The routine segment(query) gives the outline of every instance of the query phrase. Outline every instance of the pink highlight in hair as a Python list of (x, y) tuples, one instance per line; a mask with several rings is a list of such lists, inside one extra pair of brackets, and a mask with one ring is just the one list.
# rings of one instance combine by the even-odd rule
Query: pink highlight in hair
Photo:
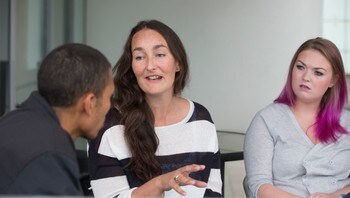
[(349, 132), (341, 126), (339, 122), (341, 113), (345, 104), (347, 100), (347, 92), (346, 83), (345, 79), (338, 79), (339, 86), (333, 88), (335, 89), (331, 95), (328, 102), (325, 102), (324, 106), (320, 111), (317, 118), (316, 133), (318, 139), (322, 142), (330, 142), (328, 141), (335, 142), (338, 138), (336, 132), (341, 134), (345, 134)]
[(337, 77), (336, 83), (333, 87), (328, 89), (321, 100), (320, 109), (317, 116), (315, 125), (316, 127), (316, 136), (319, 141), (323, 143), (336, 142), (340, 134), (345, 134), (349, 132), (346, 129), (340, 125), (340, 117), (344, 106), (347, 101), (347, 88), (344, 68), (340, 53), (337, 47), (330, 41), (325, 39), (319, 38), (314, 38), (316, 39), (311, 39), (303, 43), (299, 48), (295, 54), (291, 62), (288, 75), (288, 78), (284, 87), (280, 95), (274, 102), (282, 103), (292, 107), (295, 103), (295, 99), (296, 97), (292, 89), (291, 74), (296, 60), (298, 55), (304, 50), (309, 49), (314, 49), (322, 53), (330, 62), (333, 68), (334, 73)]

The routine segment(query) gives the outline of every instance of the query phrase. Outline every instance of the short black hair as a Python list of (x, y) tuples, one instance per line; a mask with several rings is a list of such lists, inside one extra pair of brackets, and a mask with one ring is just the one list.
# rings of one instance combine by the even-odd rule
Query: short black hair
[(38, 91), (48, 102), (51, 106), (60, 107), (69, 107), (75, 104), (78, 99), (84, 94), (88, 92), (92, 92), (98, 97), (102, 96), (103, 91), (108, 82), (108, 73), (111, 67), (111, 65), (107, 58), (98, 50), (83, 44), (71, 43), (69, 44), (65, 44), (56, 48), (45, 57), (38, 72)]

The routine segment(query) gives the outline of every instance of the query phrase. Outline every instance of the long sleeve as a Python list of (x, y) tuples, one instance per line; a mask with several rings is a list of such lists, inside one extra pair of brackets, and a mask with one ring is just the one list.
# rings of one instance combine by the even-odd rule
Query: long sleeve
[(265, 183), (272, 184), (272, 160), (273, 156), (274, 148), (273, 140), (270, 134), (267, 126), (263, 118), (258, 114), (254, 118), (250, 125), (246, 134), (244, 145), (244, 156), (245, 166), (247, 174), (247, 180), (249, 188), (254, 197), (257, 196), (257, 192), (260, 186)]

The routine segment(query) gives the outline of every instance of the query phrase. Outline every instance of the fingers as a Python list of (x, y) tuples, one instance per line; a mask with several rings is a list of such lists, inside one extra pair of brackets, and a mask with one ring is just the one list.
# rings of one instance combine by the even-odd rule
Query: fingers
[(181, 180), (180, 182), (179, 176), (181, 175), (177, 175), (174, 177), (174, 181), (179, 184), (180, 184)]
[(187, 175), (180, 175), (182, 174), (175, 176), (174, 179), (175, 183), (176, 183), (180, 186), (192, 185), (200, 188), (203, 188), (207, 186), (207, 183), (204, 182), (199, 180), (196, 180), (192, 178)]
[(195, 180), (195, 182), (194, 186), (201, 188), (203, 188), (207, 187), (207, 183), (203, 182), (204, 181)]
[(186, 192), (179, 186), (184, 185), (185, 182), (186, 181), (180, 178), (181, 176), (181, 174), (177, 174), (179, 175), (174, 176), (173, 180), (171, 182), (172, 184), (171, 185), (173, 189), (181, 195), (184, 196), (186, 195)]
[(188, 173), (188, 174), (192, 172), (195, 172), (200, 171), (205, 169), (205, 166), (203, 165), (191, 164), (193, 165), (188, 165), (181, 168), (180, 167), (180, 171), (183, 171)]
[(206, 187), (207, 185), (205, 182), (193, 179), (189, 176), (190, 173), (200, 171), (205, 169), (205, 166), (203, 165), (198, 165), (194, 164), (192, 165), (188, 165), (179, 169), (173, 172), (177, 174), (173, 176), (173, 183), (172, 188), (176, 191), (183, 196), (187, 195), (186, 194), (186, 193), (181, 187), (181, 186), (192, 185), (197, 187), (202, 188)]

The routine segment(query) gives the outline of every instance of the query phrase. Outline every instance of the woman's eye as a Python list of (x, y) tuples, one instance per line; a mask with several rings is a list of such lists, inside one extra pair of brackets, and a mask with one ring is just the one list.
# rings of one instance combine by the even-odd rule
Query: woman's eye
[(137, 56), (136, 55), (135, 60), (139, 60), (138, 61), (143, 59), (143, 57), (141, 56)]
[(167, 55), (160, 53), (155, 55), (158, 57), (165, 57)]
[(300, 65), (296, 65), (296, 68), (299, 70), (303, 70), (304, 68), (304, 66)]
[(319, 71), (316, 71), (314, 72), (316, 76), (323, 76), (324, 74), (323, 73)]

